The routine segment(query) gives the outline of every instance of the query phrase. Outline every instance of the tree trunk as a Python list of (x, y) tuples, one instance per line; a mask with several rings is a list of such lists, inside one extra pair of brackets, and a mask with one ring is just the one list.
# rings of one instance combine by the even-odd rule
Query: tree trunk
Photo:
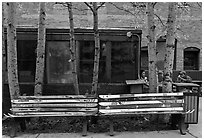
[(148, 60), (149, 64), (149, 92), (153, 92), (153, 93), (157, 92), (157, 80), (156, 63), (157, 59), (156, 54), (156, 48), (155, 37), (155, 33), (154, 16), (154, 10), (153, 3), (148, 3), (147, 6), (147, 14), (148, 30), (148, 37), (147, 35), (148, 41), (148, 54), (149, 62)]
[(167, 24), (167, 28), (166, 45), (165, 55), (164, 64), (164, 75), (163, 88), (163, 92), (172, 92), (172, 75), (174, 59), (175, 39), (174, 35), (175, 33), (175, 23), (176, 17), (175, 8), (175, 4), (174, 2), (170, 2), (169, 5), (169, 10)]
[(68, 4), (69, 17), (70, 27), (70, 49), (69, 47), (71, 56), (72, 68), (73, 80), (75, 92), (76, 95), (79, 95), (79, 86), (78, 81), (77, 70), (76, 55), (76, 48), (74, 34), (74, 28), (73, 15), (72, 8), (72, 4), (70, 1)]
[(2, 106), (4, 103), (4, 93), (3, 95), (4, 91), (4, 87), (5, 88), (4, 84), (5, 84), (7, 79), (6, 68), (6, 55), (5, 40), (5, 36), (4, 32), (5, 24), (4, 26), (5, 22), (5, 4), (6, 3), (2, 2), (2, 104), (3, 102)]
[(91, 93), (92, 95), (96, 95), (97, 93), (98, 81), (99, 67), (100, 51), (100, 42), (99, 38), (98, 23), (98, 19), (97, 6), (97, 2), (93, 2), (93, 14), (94, 28), (94, 32), (95, 48), (94, 63), (93, 78), (92, 85), (92, 89)]
[(17, 61), (17, 49), (16, 42), (17, 44), (16, 37), (16, 32), (15, 19), (16, 7), (16, 3), (9, 2), (8, 4), (7, 2), (7, 8), (8, 13), (7, 24), (8, 24), (7, 31), (7, 54), (8, 58), (7, 60), (8, 78), (9, 88), (11, 99), (15, 99), (16, 98), (20, 95), (18, 78)]
[(4, 31), (5, 25), (4, 27), (5, 21), (5, 16), (4, 11), (5, 5), (4, 7), (4, 2), (2, 2), (2, 91), (4, 91), (4, 85), (6, 78), (6, 55), (5, 40), (5, 36)]
[(35, 83), (35, 87), (34, 94), (37, 95), (42, 95), (42, 89), (44, 73), (44, 69), (45, 53), (45, 36), (46, 34), (45, 29), (46, 31), (45, 26), (45, 16), (46, 18), (45, 9), (45, 2), (41, 2), (39, 3), (40, 9), (39, 19), (38, 36), (37, 53), (36, 64), (36, 68)]

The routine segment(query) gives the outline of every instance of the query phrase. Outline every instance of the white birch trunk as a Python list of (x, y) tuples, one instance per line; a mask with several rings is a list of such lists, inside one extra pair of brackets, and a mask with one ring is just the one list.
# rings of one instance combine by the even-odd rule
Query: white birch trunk
[(172, 92), (172, 75), (174, 59), (175, 40), (174, 33), (175, 35), (175, 25), (176, 17), (175, 8), (175, 4), (174, 2), (170, 2), (169, 5), (169, 10), (167, 24), (167, 28), (166, 45), (165, 55), (164, 64), (164, 75), (165, 77), (163, 83), (163, 92)]
[(45, 30), (46, 32), (45, 25), (45, 16), (46, 18), (45, 9), (45, 4), (44, 2), (40, 2), (39, 4), (40, 8), (39, 19), (38, 36), (37, 52), (36, 65), (35, 83), (35, 87), (34, 92), (35, 95), (42, 95), (42, 89), (44, 73), (44, 69), (45, 53), (45, 38), (46, 40), (45, 36), (46, 34)]
[(154, 12), (153, 3), (148, 3), (147, 6), (147, 14), (148, 30), (148, 37), (147, 35), (148, 41), (148, 55), (149, 61), (148, 59), (149, 65), (149, 92), (154, 93), (152, 92), (157, 92), (157, 80), (156, 63), (157, 59), (156, 54), (156, 48), (155, 37), (155, 33), (154, 16)]
[(98, 23), (98, 15), (97, 6), (97, 2), (93, 2), (93, 14), (94, 28), (94, 32), (95, 48), (94, 63), (93, 78), (92, 85), (92, 89), (91, 94), (96, 95), (97, 93), (98, 81), (99, 67), (100, 51), (100, 42), (99, 38)]
[(72, 68), (73, 80), (75, 92), (76, 95), (79, 95), (79, 86), (78, 81), (77, 70), (76, 55), (76, 48), (74, 34), (74, 28), (73, 15), (72, 8), (72, 4), (70, 1), (68, 4), (69, 17), (70, 27), (70, 49), (69, 47), (71, 56)]
[(5, 21), (5, 17), (4, 10), (5, 6), (3, 5), (6, 3), (2, 2), (2, 81), (3, 85), (2, 83), (2, 88), (4, 88), (4, 84), (6, 80), (6, 55), (5, 40), (5, 36), (4, 31), (5, 25), (4, 27)]
[(7, 5), (7, 9), (8, 13), (7, 22), (8, 25), (7, 30), (7, 58), (8, 56), (7, 62), (8, 76), (9, 90), (11, 99), (14, 99), (18, 97), (20, 93), (18, 78), (17, 60), (17, 48), (16, 44), (17, 44), (16, 30), (15, 19), (16, 7), (16, 3), (8, 2)]

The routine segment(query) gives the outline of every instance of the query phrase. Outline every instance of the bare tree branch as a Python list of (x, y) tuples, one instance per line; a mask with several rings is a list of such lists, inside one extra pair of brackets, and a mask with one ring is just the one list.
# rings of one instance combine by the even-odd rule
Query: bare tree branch
[(153, 5), (153, 9), (157, 3), (158, 2), (154, 2)]
[(84, 2), (90, 9), (93, 13), (94, 11), (91, 5), (90, 5), (86, 2)]
[(97, 10), (105, 4), (105, 2), (103, 2), (97, 7), (96, 11)]
[(118, 6), (115, 4), (111, 2), (108, 2), (111, 4), (115, 7), (120, 10), (122, 10), (126, 12), (131, 14), (131, 15), (135, 16), (135, 14), (126, 9), (123, 8)]
[(197, 2), (197, 4), (201, 9), (202, 7), (202, 2), (200, 5), (200, 2)]
[(141, 13), (145, 11), (144, 10), (146, 7), (146, 3), (142, 2), (130, 2), (130, 4), (131, 4), (133, 8), (138, 8), (136, 9), (140, 12), (136, 13), (139, 14), (141, 11)]
[[(72, 9), (74, 9), (82, 12), (87, 11), (90, 9), (81, 9), (77, 7), (73, 7), (75, 6), (73, 4)], [(66, 7), (70, 6), (67, 4), (70, 2), (55, 2), (55, 4), (60, 4), (65, 7)]]
[(160, 17), (156, 14), (154, 12), (154, 14), (159, 20), (163, 26), (165, 26), (163, 22)]
[(137, 7), (136, 3), (134, 2), (129, 2), (131, 3), (133, 7)]

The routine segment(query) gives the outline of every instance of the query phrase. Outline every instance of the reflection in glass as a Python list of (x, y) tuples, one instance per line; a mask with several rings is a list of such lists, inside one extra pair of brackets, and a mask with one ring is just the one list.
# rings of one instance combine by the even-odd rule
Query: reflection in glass
[(47, 42), (47, 46), (48, 50), (47, 54), (48, 60), (48, 69), (47, 67), (48, 73), (48, 82), (51, 83), (72, 83), (73, 79), (72, 77), (71, 60), (69, 48), (69, 42), (61, 41), (49, 41), (51, 42)]

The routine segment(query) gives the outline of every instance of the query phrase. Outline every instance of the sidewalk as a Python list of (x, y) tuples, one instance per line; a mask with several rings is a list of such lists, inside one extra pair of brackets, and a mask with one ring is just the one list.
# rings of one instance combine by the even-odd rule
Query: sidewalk
[[(110, 136), (109, 137), (108, 132), (104, 133), (92, 133), (88, 132), (86, 137), (81, 136), (81, 133), (46, 133), (30, 134), (26, 134), (18, 132), (16, 138), (202, 138), (202, 97), (200, 97), (199, 106), (199, 119), (198, 124), (190, 124), (189, 129), (189, 133), (188, 133), (185, 135), (181, 135), (179, 131), (179, 130), (158, 131), (140, 132), (114, 132), (115, 135), (114, 136)], [(9, 136), (7, 136), (3, 135), (2, 138), (9, 138)]]
[[(115, 132), (115, 135), (113, 136), (112, 137), (108, 135), (108, 131), (107, 133), (87, 133), (89, 134), (85, 137), (82, 137), (80, 133), (48, 133), (30, 134), (22, 134), (18, 133), (18, 136), (15, 138), (193, 138), (197, 137), (201, 138), (202, 136), (202, 134), (200, 133), (195, 134), (196, 133), (190, 132), (194, 134), (193, 135), (191, 135), (188, 133), (185, 135), (181, 135), (179, 132), (179, 130), (172, 130), (168, 131), (163, 131), (157, 132), (159, 131), (143, 132), (125, 132), (119, 133), (121, 132)], [(10, 138), (7, 136), (3, 136), (3, 138)]]

